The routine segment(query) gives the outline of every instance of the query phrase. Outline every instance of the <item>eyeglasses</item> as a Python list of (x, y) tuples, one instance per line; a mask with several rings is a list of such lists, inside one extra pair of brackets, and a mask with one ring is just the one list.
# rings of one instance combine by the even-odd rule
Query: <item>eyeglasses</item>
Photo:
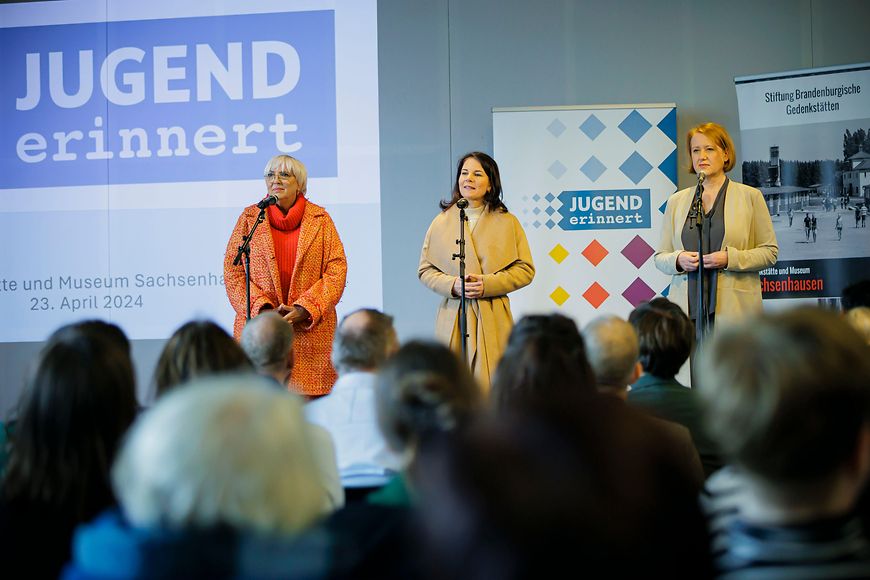
[(274, 171), (270, 171), (264, 174), (265, 180), (273, 180), (277, 179), (282, 180), (289, 180), (294, 175), (287, 172), (281, 172), (275, 173)]

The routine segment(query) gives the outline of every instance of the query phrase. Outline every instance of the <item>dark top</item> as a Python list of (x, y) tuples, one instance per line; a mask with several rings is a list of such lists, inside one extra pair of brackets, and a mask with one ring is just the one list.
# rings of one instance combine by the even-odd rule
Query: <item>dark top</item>
[[(728, 185), (730, 181), (727, 176), (718, 193), (712, 208), (704, 214), (702, 222), (702, 255), (721, 250), (725, 231), (725, 220), (724, 203)], [(704, 283), (708, 314), (711, 318), (716, 309), (716, 286), (718, 270), (714, 269), (704, 269)], [(685, 250), (696, 251), (698, 247), (698, 230), (692, 217), (687, 217), (682, 230), (681, 239)], [(697, 319), (698, 270), (688, 273), (688, 297), (689, 317), (693, 320)]]

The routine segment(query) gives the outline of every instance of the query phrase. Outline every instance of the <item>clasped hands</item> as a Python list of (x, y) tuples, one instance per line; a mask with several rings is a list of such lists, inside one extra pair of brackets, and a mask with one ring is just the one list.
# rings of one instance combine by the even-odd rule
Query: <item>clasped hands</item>
[[(728, 263), (728, 254), (726, 250), (722, 250), (703, 255), (703, 264), (705, 269), (721, 269), (727, 267)], [(698, 252), (684, 251), (677, 256), (677, 265), (682, 271), (691, 272), (698, 270), (699, 264)]]
[(310, 313), (304, 308), (298, 305), (290, 306), (282, 304), (277, 309), (277, 313), (283, 317), (285, 321), (291, 324), (303, 323), (310, 319)]
[[(475, 299), (483, 297), (484, 291), (484, 287), (483, 276), (479, 274), (466, 274), (465, 279), (465, 294), (466, 298)], [(454, 282), (452, 290), (452, 294), (457, 297), (462, 296), (462, 283), (461, 278), (457, 277)]]

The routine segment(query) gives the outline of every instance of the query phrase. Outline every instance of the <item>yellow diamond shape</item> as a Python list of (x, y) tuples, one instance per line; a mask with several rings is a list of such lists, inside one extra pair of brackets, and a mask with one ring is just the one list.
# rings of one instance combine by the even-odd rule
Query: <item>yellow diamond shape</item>
[(562, 306), (564, 303), (571, 296), (559, 285), (550, 295), (550, 297), (557, 305)]
[(560, 263), (570, 254), (561, 244), (557, 244), (553, 248), (548, 255), (558, 263)]

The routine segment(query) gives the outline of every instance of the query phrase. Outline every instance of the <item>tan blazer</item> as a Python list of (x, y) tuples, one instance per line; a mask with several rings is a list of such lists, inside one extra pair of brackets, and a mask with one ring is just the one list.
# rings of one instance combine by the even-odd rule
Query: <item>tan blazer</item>
[[(535, 271), (526, 236), (518, 220), (510, 213), (485, 210), (480, 217), (473, 232), (464, 223), (466, 242), (466, 273), (483, 274), (484, 298), (468, 300), (468, 353), (474, 375), (486, 391), (489, 387), (490, 380), (503, 351), (513, 324), (508, 293), (528, 285), (532, 281)], [(461, 339), (459, 331), (459, 310), (460, 300), (452, 295), (452, 287), (459, 274), (459, 262), (451, 258), (458, 250), (459, 211), (454, 205), (434, 218), (427, 232), (421, 254), (418, 275), (423, 284), (444, 298), (437, 312), (435, 333), (437, 338), (457, 352), (461, 352)]]
[[(778, 246), (769, 211), (760, 190), (730, 180), (725, 200), (725, 232), (721, 249), (728, 252), (728, 266), (718, 272), (715, 314), (717, 322), (724, 320), (736, 320), (744, 316), (761, 310), (761, 287), (758, 272), (775, 264), (778, 252)], [(673, 275), (668, 298), (688, 312), (688, 280), (685, 272), (677, 270), (676, 258), (684, 249), (681, 238), (683, 226), (687, 218), (696, 188), (692, 187), (674, 193), (668, 200), (658, 249), (654, 256), (656, 267), (665, 274)]]

